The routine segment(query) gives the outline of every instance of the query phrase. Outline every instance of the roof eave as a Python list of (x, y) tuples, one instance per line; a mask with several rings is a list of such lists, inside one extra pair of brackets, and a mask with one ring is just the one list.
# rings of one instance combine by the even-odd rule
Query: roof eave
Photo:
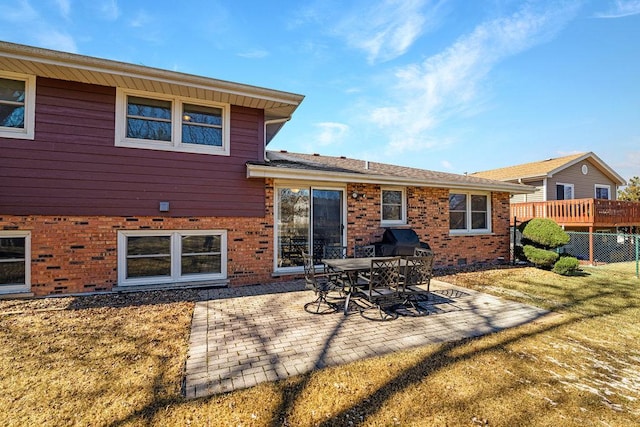
[(280, 168), (268, 165), (247, 163), (247, 178), (264, 178), (298, 180), (319, 181), (328, 182), (378, 184), (385, 185), (408, 186), (475, 190), (482, 191), (493, 191), (506, 192), (514, 194), (534, 193), (536, 188), (521, 184), (512, 184), (499, 181), (488, 183), (459, 182), (444, 180), (424, 180), (384, 175), (341, 172), (334, 172), (319, 170), (304, 170), (289, 168)]
[(8, 58), (42, 64), (54, 67), (82, 70), (109, 76), (130, 77), (128, 78), (149, 80), (172, 85), (184, 85), (195, 88), (222, 92), (226, 94), (258, 99), (286, 105), (265, 110), (265, 114), (269, 119), (290, 117), (293, 112), (302, 101), (305, 96), (297, 94), (249, 85), (167, 70), (105, 59), (23, 45), (0, 41), (0, 54)]

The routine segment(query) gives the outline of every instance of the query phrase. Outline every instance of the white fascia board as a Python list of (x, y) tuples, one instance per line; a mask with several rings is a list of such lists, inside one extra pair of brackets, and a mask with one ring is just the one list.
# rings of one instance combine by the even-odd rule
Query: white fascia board
[(451, 181), (437, 181), (415, 180), (399, 177), (380, 175), (331, 172), (315, 170), (306, 170), (283, 168), (278, 168), (270, 166), (247, 164), (247, 178), (264, 178), (317, 181), (343, 183), (358, 183), (403, 186), (460, 189), (470, 189), (474, 190), (507, 192), (516, 194), (531, 193), (535, 192), (535, 188), (529, 186), (518, 184), (510, 184), (498, 185), (502, 183), (497, 181), (497, 185), (492, 185), (473, 183), (463, 183)]

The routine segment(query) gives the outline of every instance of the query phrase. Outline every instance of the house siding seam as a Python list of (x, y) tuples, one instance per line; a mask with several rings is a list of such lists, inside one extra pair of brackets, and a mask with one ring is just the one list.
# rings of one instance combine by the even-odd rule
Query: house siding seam
[(265, 196), (262, 182), (246, 179), (246, 160), (262, 160), (264, 156), (264, 110), (230, 106), (230, 156), (223, 156), (115, 147), (115, 88), (43, 78), (36, 78), (35, 140), (29, 141), (0, 137), (0, 157), (4, 159), (0, 174), (1, 189), (0, 214), (25, 215), (64, 215), (151, 216), (159, 214), (159, 201), (170, 201), (170, 211), (161, 215), (165, 217), (196, 216), (223, 216), (260, 217), (264, 215)]

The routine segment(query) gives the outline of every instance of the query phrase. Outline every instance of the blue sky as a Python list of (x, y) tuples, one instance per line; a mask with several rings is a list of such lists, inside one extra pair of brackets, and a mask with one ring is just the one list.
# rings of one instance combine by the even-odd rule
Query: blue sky
[(292, 119), (269, 145), (270, 149), (337, 155), (456, 173), (472, 172), (592, 150), (626, 179), (640, 175), (640, 0), (561, 1), (459, 0), (252, 1), (78, 0), (0, 0), (0, 39), (8, 41), (200, 75), (302, 94), (306, 97)]

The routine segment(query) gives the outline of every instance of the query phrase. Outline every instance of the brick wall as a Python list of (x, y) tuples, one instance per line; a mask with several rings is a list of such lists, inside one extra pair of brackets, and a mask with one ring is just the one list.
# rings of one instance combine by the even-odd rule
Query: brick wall
[(263, 218), (230, 218), (196, 217), (175, 218), (165, 217), (117, 217), (97, 216), (81, 217), (59, 216), (0, 216), (0, 230), (12, 230), (31, 231), (31, 290), (36, 295), (43, 295), (101, 291), (107, 291), (117, 284), (117, 235), (119, 230), (193, 230), (226, 229), (228, 242), (228, 276), (232, 286), (270, 282), (273, 262), (273, 230), (271, 216)]
[[(436, 266), (454, 266), (477, 263), (494, 262), (500, 258), (508, 260), (509, 254), (509, 193), (493, 193), (491, 198), (492, 220), (492, 233), (487, 235), (451, 235), (449, 231), (449, 190), (440, 188), (408, 187), (406, 190), (408, 227), (414, 229), (423, 241), (430, 245), (436, 256)], [(380, 240), (385, 229), (380, 225), (381, 186), (376, 185), (352, 184), (347, 187), (347, 221), (348, 225), (347, 244), (350, 248), (355, 244), (366, 244)], [(349, 196), (355, 191), (365, 197), (354, 200)]]

